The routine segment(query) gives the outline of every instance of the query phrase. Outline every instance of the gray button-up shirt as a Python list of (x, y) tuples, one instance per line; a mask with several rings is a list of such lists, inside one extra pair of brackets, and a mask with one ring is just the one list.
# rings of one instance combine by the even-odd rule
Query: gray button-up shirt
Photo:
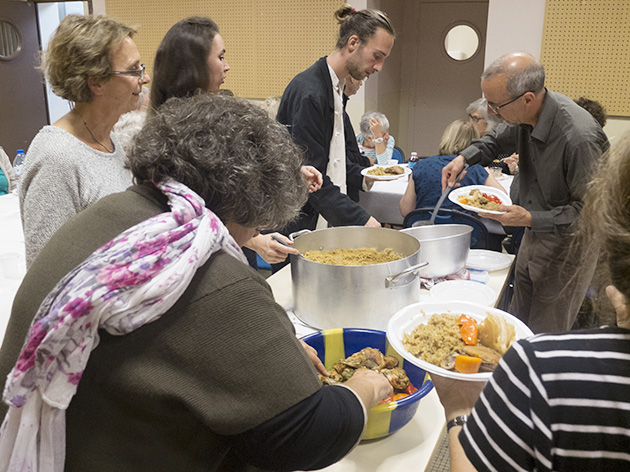
[(514, 203), (526, 208), (532, 215), (531, 230), (563, 234), (576, 221), (582, 206), (582, 200), (598, 159), (609, 146), (607, 138), (601, 127), (590, 114), (564, 95), (547, 91), (541, 113), (535, 127), (528, 125), (513, 125), (501, 124), (492, 133), (481, 138), (461, 153), (470, 165), (478, 163), (487, 165), (499, 155), (517, 152), (519, 156), (519, 188)]

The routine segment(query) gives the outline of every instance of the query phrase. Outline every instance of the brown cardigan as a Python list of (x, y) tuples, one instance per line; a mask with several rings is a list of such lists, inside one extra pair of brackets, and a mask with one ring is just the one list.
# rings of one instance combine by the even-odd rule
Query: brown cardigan
[[(66, 470), (99, 471), (124, 470), (213, 470), (229, 449), (230, 437), (260, 424), (318, 391), (321, 387), (311, 363), (295, 336), (293, 327), (283, 309), (274, 302), (271, 290), (262, 277), (248, 266), (220, 251), (198, 270), (189, 287), (176, 304), (158, 320), (124, 336), (113, 336), (101, 331), (100, 343), (92, 353), (77, 392), (67, 412), (67, 449)], [(73, 218), (58, 231), (33, 263), (16, 297), (0, 356), (0, 374), (6, 376), (16, 359), (33, 315), (41, 302), (58, 280), (94, 250), (130, 226), (167, 209), (165, 198), (153, 188), (134, 186), (125, 192), (108, 196)]]

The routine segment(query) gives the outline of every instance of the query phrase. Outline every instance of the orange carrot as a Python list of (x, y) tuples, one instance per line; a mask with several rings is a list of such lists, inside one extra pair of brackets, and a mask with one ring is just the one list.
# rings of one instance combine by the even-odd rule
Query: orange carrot
[(455, 370), (461, 373), (469, 374), (470, 373), (477, 373), (481, 365), (482, 359), (478, 357), (461, 355), (457, 355), (455, 359)]
[(460, 327), (460, 333), (465, 344), (470, 345), (476, 345), (477, 341), (478, 331), (477, 322), (475, 319), (462, 314), (458, 320), (458, 324)]

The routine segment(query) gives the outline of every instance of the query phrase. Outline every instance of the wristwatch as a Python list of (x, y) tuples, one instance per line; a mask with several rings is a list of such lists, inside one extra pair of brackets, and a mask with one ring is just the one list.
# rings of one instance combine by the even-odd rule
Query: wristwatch
[(384, 141), (383, 137), (378, 137), (380, 138), (376, 138), (375, 137), (374, 142), (379, 144), (383, 142)]
[(447, 428), (447, 433), (451, 428), (455, 426), (462, 426), (467, 423), (467, 416), (465, 415), (461, 415), (463, 416), (458, 416), (448, 421), (446, 428)]

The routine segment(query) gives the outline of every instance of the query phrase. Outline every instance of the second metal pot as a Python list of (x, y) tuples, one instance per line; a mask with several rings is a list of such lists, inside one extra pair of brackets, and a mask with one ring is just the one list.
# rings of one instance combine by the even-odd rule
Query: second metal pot
[(455, 224), (442, 224), (430, 226), (418, 226), (401, 230), (401, 232), (414, 236), (420, 243), (419, 259), (430, 263), (420, 270), (420, 276), (426, 278), (442, 277), (456, 273), (464, 268), (469, 254), (471, 235), (473, 228), (467, 225)]

